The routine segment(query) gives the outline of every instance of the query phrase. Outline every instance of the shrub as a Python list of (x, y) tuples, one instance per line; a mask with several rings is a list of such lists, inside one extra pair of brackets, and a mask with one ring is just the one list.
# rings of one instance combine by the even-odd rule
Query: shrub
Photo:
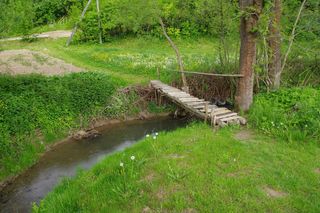
[[(71, 128), (76, 128), (104, 109), (107, 102), (121, 82), (116, 82), (107, 75), (100, 73), (76, 73), (64, 76), (47, 77), (39, 75), (17, 76), (0, 75), (0, 149), (2, 150), (0, 154), (0, 180), (8, 174), (14, 173), (31, 164), (37, 159), (37, 154), (44, 148), (44, 144), (66, 135)], [(80, 123), (79, 117), (83, 118)]]
[(264, 132), (287, 139), (289, 141), (296, 141), (305, 142), (310, 139), (320, 140), (320, 89), (308, 88), (293, 88), (291, 89), (281, 89), (280, 91), (276, 92), (261, 94), (257, 95), (249, 115), (251, 124)]

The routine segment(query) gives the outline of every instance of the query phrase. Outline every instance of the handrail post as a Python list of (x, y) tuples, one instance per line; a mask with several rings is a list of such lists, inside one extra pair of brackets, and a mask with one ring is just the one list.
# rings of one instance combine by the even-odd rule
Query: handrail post
[(205, 105), (205, 123), (207, 123), (208, 115), (208, 102), (206, 102)]

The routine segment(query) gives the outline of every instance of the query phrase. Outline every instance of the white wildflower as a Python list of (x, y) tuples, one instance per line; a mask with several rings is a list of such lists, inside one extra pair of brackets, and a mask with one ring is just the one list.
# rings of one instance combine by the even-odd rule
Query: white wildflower
[(120, 167), (124, 167), (124, 163), (120, 162)]
[(150, 137), (149, 133), (148, 135), (147, 133), (146, 137)]
[(131, 160), (135, 160), (135, 156), (131, 156)]
[(157, 137), (155, 136), (153, 136), (154, 141)]
[(236, 162), (236, 159), (234, 157), (233, 161)]
[(157, 136), (160, 134), (157, 132), (154, 134)]

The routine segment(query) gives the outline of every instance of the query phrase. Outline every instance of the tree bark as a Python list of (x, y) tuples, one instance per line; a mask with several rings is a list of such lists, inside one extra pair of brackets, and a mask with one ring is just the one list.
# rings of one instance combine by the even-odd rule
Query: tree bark
[(239, 80), (237, 91), (236, 100), (236, 104), (239, 110), (244, 111), (248, 111), (253, 101), (254, 72), (254, 66), (256, 59), (256, 45), (257, 33), (255, 30), (257, 26), (258, 19), (262, 9), (262, 4), (263, 0), (240, 0), (239, 2), (241, 11), (243, 12), (240, 23), (240, 36), (241, 40), (240, 55), (240, 72), (244, 77)]
[(101, 20), (100, 9), (100, 5), (99, 0), (96, 0), (96, 5), (98, 17), (98, 21), (99, 33), (99, 43), (101, 44), (103, 43), (102, 38), (102, 27)]
[(165, 26), (161, 17), (159, 18), (159, 22), (162, 28), (163, 32), (164, 35), (170, 44), (171, 46), (174, 50), (176, 54), (177, 60), (179, 65), (179, 69), (181, 73), (182, 83), (183, 85), (182, 90), (186, 92), (189, 92), (189, 88), (188, 87), (186, 78), (184, 72), (184, 68), (182, 58), (180, 52), (178, 48), (174, 43), (167, 33), (165, 27)]
[(269, 62), (268, 66), (269, 78), (271, 79), (272, 89), (275, 90), (279, 89), (280, 85), (281, 75), (281, 37), (280, 30), (281, 8), (281, 0), (274, 0), (274, 4), (272, 8), (273, 12), (271, 20), (269, 27), (269, 35), (268, 39), (269, 55)]
[(297, 16), (293, 27), (289, 41), (289, 45), (284, 58), (283, 61), (282, 65), (281, 72), (282, 73), (285, 67), (287, 60), (288, 57), (290, 52), (291, 52), (291, 50), (293, 43), (294, 40), (296, 35), (295, 32), (299, 21), (306, 2), (306, 0), (304, 0), (301, 5)]
[(88, 1), (83, 11), (82, 10), (82, 14), (81, 14), (79, 22), (76, 23), (70, 36), (66, 44), (66, 46), (69, 46), (73, 38), (73, 37), (77, 30), (79, 24), (82, 20), (83, 19), (86, 12), (90, 5), (92, 0), (88, 0)]

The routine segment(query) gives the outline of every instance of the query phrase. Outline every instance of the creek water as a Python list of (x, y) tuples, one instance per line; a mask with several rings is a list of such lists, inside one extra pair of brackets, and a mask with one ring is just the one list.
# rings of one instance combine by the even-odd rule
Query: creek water
[(30, 212), (33, 202), (40, 203), (38, 202), (57, 185), (62, 178), (74, 176), (79, 168), (88, 169), (106, 156), (114, 152), (122, 150), (143, 138), (148, 134), (155, 132), (176, 130), (179, 127), (185, 126), (188, 122), (181, 120), (176, 120), (169, 118), (163, 118), (155, 120), (133, 121), (110, 125), (101, 130), (102, 135), (96, 138), (92, 139), (76, 141), (72, 140), (59, 144), (46, 153), (40, 158), (39, 162), (13, 181), (10, 185), (6, 186), (0, 193), (0, 212)]

